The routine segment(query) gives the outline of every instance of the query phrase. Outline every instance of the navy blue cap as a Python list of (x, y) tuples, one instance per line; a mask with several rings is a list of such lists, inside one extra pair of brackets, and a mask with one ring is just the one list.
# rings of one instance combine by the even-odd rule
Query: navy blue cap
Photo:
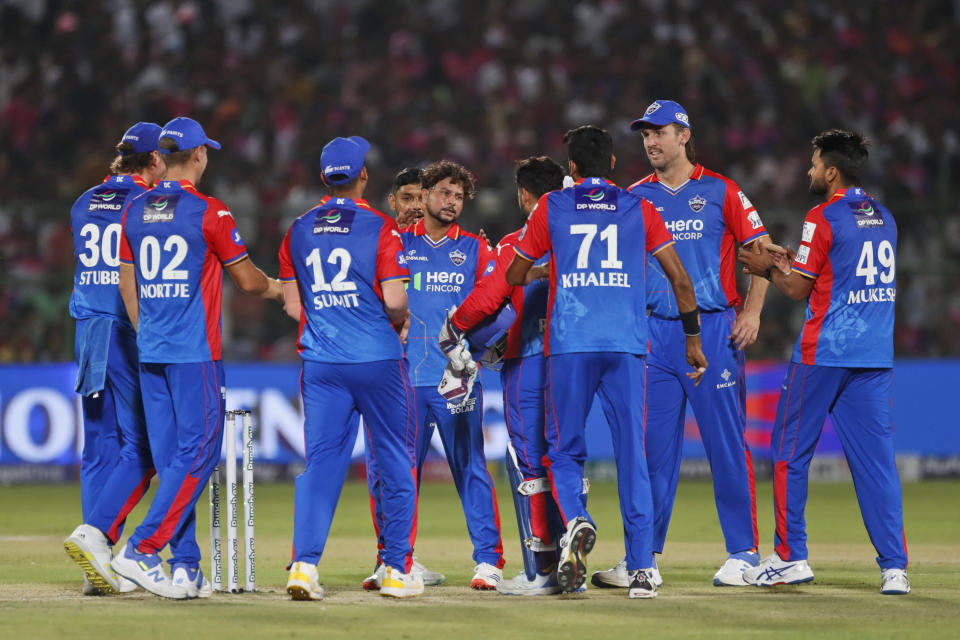
[[(201, 125), (196, 121), (187, 117), (177, 117), (165, 124), (159, 138), (170, 138), (175, 141), (180, 151), (189, 150), (202, 145), (206, 145), (218, 150), (222, 148), (220, 143), (207, 137)], [(162, 154), (169, 154), (170, 150), (160, 149)]]
[(150, 152), (158, 149), (158, 144), (161, 131), (161, 127), (155, 123), (145, 122), (138, 122), (127, 130), (121, 139), (121, 143), (128, 143), (132, 145), (135, 154)]
[(670, 100), (658, 100), (650, 104), (645, 111), (643, 116), (633, 121), (630, 126), (631, 130), (635, 131), (646, 126), (662, 126), (673, 123), (679, 124), (690, 129), (689, 117), (683, 107), (677, 102)]
[(370, 143), (358, 135), (347, 138), (338, 137), (329, 142), (322, 150), (321, 158), (322, 172), (327, 183), (339, 185), (347, 183), (359, 176), (364, 165), (366, 155), (370, 149)]

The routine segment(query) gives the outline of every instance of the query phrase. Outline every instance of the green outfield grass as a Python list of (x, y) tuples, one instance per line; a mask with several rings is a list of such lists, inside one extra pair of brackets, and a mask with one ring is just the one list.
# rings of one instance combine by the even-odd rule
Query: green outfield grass
[[(469, 590), (474, 565), (459, 502), (452, 484), (423, 484), (417, 556), (429, 567), (447, 574), (447, 582), (410, 601), (390, 601), (360, 589), (360, 581), (373, 569), (374, 545), (365, 485), (347, 483), (319, 572), (328, 592), (325, 602), (290, 602), (283, 590), (292, 529), (292, 484), (256, 487), (258, 594), (218, 595), (206, 601), (172, 602), (141, 593), (110, 597), (81, 597), (81, 573), (63, 551), (62, 540), (79, 521), (79, 486), (0, 487), (0, 627), (5, 638), (90, 637), (110, 638), (179, 637), (291, 638), (295, 637), (460, 638), (504, 638), (687, 637), (956, 637), (960, 622), (960, 491), (959, 481), (935, 481), (903, 486), (913, 593), (903, 598), (879, 595), (879, 573), (850, 484), (812, 484), (808, 512), (810, 561), (817, 577), (812, 584), (770, 590), (713, 588), (710, 577), (725, 557), (709, 483), (696, 481), (680, 484), (670, 536), (660, 565), (666, 583), (655, 601), (629, 601), (624, 591), (588, 589), (587, 593), (560, 597), (514, 598)], [(622, 557), (623, 545), (615, 485), (594, 483), (589, 504), (599, 527), (598, 543), (589, 560), (591, 570), (611, 567)], [(521, 567), (513, 508), (504, 486), (498, 487), (508, 576)], [(758, 511), (763, 555), (770, 553), (773, 525), (770, 483), (758, 485)], [(197, 518), (201, 549), (208, 550), (208, 521), (205, 501)], [(138, 523), (145, 511), (141, 506), (130, 518)]]

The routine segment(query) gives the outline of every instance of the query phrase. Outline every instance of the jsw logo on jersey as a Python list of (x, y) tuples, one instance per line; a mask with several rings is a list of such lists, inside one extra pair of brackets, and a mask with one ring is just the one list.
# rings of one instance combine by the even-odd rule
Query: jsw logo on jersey
[(674, 241), (685, 240), (696, 240), (702, 238), (704, 225), (703, 221), (699, 219), (687, 219), (685, 220), (664, 221), (667, 228), (673, 235)]
[(465, 282), (465, 277), (463, 273), (447, 271), (430, 271), (426, 272), (420, 272), (413, 274), (413, 285), (414, 289), (420, 291), (448, 293), (459, 293)]

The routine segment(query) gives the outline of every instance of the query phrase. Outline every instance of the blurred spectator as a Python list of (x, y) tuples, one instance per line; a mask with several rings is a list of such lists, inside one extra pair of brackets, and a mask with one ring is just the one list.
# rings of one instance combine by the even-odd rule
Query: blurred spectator
[[(874, 139), (868, 188), (897, 214), (901, 237), (898, 356), (960, 355), (960, 230), (957, 179), (960, 54), (958, 23), (959, 2), (938, 0), (921, 3), (846, 3), (839, 0), (738, 0), (722, 3), (692, 0), (463, 1), (445, 0), (215, 0), (162, 0), (145, 4), (129, 0), (0, 0), (0, 362), (71, 359), (73, 324), (66, 311), (73, 266), (66, 217), (73, 198), (104, 176), (117, 137), (129, 123), (189, 114), (225, 145), (207, 178), (209, 191), (230, 203), (257, 263), (275, 271), (278, 242), (291, 220), (322, 197), (318, 168), (321, 146), (334, 135), (362, 135), (372, 141), (370, 194), (385, 194), (395, 170), (445, 157), (464, 162), (477, 176), (483, 191), (466, 213), (464, 224), (495, 239), (516, 226), (512, 163), (523, 156), (545, 153), (563, 161), (561, 133), (589, 121), (610, 129), (616, 139), (617, 181), (626, 185), (650, 172), (639, 141), (626, 127), (654, 98), (677, 98), (690, 113), (701, 162), (738, 180), (782, 243), (797, 244), (802, 213), (814, 202), (805, 195), (811, 136), (829, 125), (856, 128)], [(226, 299), (225, 357), (295, 359), (291, 347), (295, 327), (267, 304)], [(770, 312), (751, 355), (783, 358), (800, 319), (771, 292)]]

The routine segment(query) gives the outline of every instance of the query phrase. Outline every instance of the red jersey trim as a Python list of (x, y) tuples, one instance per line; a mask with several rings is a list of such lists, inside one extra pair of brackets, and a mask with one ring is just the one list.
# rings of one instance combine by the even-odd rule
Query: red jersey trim
[[(416, 236), (426, 235), (424, 220), (423, 217), (410, 227), (405, 228), (405, 230), (410, 230)], [(455, 240), (459, 238), (461, 229), (457, 223), (453, 222), (448, 230), (445, 237), (450, 238)], [(442, 240), (435, 245), (437, 246), (443, 242)]]

